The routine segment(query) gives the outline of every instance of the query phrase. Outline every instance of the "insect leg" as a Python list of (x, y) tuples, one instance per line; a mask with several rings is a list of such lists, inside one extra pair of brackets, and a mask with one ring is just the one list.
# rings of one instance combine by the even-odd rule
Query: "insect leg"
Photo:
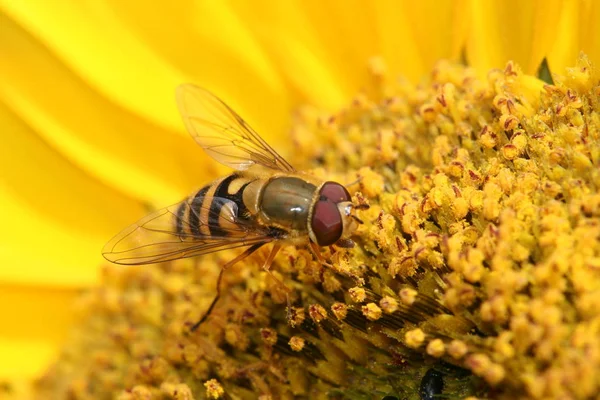
[(275, 244), (272, 249), (270, 253), (263, 266), (263, 270), (268, 273), (273, 280), (277, 282), (277, 283), (285, 292), (287, 307), (287, 315), (289, 321), (291, 317), (291, 304), (289, 294), (291, 291), (286, 285), (273, 275), (270, 271), (270, 267), (276, 255), (281, 248), (281, 245)]
[(191, 327), (191, 331), (194, 332), (206, 319), (210, 314), (215, 305), (220, 297), (222, 276), (224, 271), (238, 262), (248, 257), (253, 253), (265, 243), (258, 243), (253, 245), (247, 249), (232, 260), (226, 263), (222, 268), (219, 274), (217, 281), (217, 293), (215, 297), (207, 310), (202, 318)]
[(286, 297), (291, 290), (282, 282), (276, 277), (274, 276), (270, 270), (270, 267), (276, 255), (281, 248), (281, 245), (275, 244), (272, 249), (263, 266), (262, 269), (269, 274), (272, 279), (277, 282), (278, 285), (282, 288), (283, 288), (286, 293)]
[(270, 272), (270, 267), (276, 255), (281, 248), (281, 245), (275, 244), (272, 249), (263, 266), (262, 269), (268, 273), (276, 280), (279, 280), (273, 276)]
[(309, 243), (309, 249), (319, 262), (323, 265), (330, 268), (333, 268), (332, 264), (328, 263), (322, 255), (319, 248), (316, 244), (311, 241)]

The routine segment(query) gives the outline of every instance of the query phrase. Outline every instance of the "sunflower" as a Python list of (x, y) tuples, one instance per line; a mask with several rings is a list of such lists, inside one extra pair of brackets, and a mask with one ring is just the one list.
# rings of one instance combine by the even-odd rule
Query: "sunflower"
[[(382, 77), (401, 77), (405, 88), (426, 81), (440, 58), (466, 63), (474, 69), (469, 79), (485, 79), (492, 68), (504, 68), (509, 59), (521, 67), (524, 90), (537, 91), (543, 86), (534, 79), (544, 58), (551, 71), (565, 72), (583, 50), (594, 65), (600, 64), (600, 37), (595, 33), (600, 22), (600, 6), (596, 1), (562, 2), (471, 1), (373, 2), (175, 2), (155, 7), (136, 2), (101, 2), (74, 4), (63, 2), (0, 2), (1, 129), (7, 137), (2, 152), (3, 241), (0, 264), (3, 321), (0, 325), (0, 381), (11, 387), (43, 373), (56, 354), (74, 317), (73, 300), (85, 289), (98, 284), (99, 267), (105, 264), (98, 251), (113, 234), (153, 209), (173, 203), (195, 188), (225, 171), (196, 149), (184, 131), (173, 100), (174, 87), (184, 82), (195, 82), (217, 93), (283, 154), (290, 153), (294, 145), (290, 137), (280, 134), (291, 130), (293, 113), (303, 104), (331, 114), (347, 106), (360, 92), (367, 96), (383, 95)], [(322, 156), (332, 168), (334, 153), (318, 154), (305, 150), (304, 155)], [(315, 128), (308, 122), (293, 126), (299, 131)], [(406, 95), (426, 110), (427, 106), (407, 90)], [(332, 145), (325, 134), (317, 143)], [(295, 143), (302, 148), (302, 135), (295, 135)]]

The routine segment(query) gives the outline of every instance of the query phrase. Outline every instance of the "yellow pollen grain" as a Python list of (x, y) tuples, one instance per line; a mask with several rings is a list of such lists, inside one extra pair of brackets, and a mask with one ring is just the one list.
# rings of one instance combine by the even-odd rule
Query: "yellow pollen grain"
[(398, 156), (398, 152), (394, 148), (397, 139), (395, 133), (392, 129), (383, 129), (379, 131), (379, 141), (378, 148), (380, 152), (380, 157), (383, 162), (391, 162), (395, 160)]
[(498, 323), (502, 323), (504, 321), (508, 318), (508, 309), (505, 300), (502, 296), (496, 296), (483, 303), (480, 308), (481, 317), (483, 321), (493, 321)]
[(306, 341), (302, 338), (297, 336), (292, 336), (289, 341), (289, 344), (292, 350), (297, 352), (301, 351), (304, 347)]
[(361, 192), (368, 198), (375, 198), (383, 192), (384, 184), (384, 180), (382, 176), (375, 172), (369, 167), (364, 167), (359, 170), (358, 175), (360, 179), (359, 185), (360, 183)]
[(165, 382), (160, 385), (160, 389), (163, 394), (175, 400), (193, 400), (194, 398), (191, 388), (186, 384), (177, 384)]
[(206, 396), (211, 399), (218, 399), (222, 397), (225, 393), (224, 389), (223, 388), (219, 382), (215, 379), (210, 379), (204, 383), (204, 385), (206, 389)]
[(461, 177), (464, 171), (464, 166), (459, 162), (452, 162), (448, 167), (447, 171), (448, 175), (454, 178), (458, 178)]
[(318, 323), (327, 318), (327, 313), (326, 309), (322, 306), (318, 304), (313, 304), (309, 306), (309, 314), (312, 320), (316, 323)]
[(468, 213), (469, 211), (469, 205), (466, 199), (462, 197), (458, 198), (456, 198), (452, 203), (452, 207), (454, 216), (456, 220), (464, 218)]
[(504, 157), (508, 160), (513, 160), (517, 158), (519, 156), (520, 152), (518, 148), (514, 145), (512, 144), (508, 144), (502, 147), (502, 153)]
[(506, 376), (506, 372), (504, 368), (500, 365), (496, 364), (491, 364), (488, 368), (483, 374), (483, 378), (492, 386), (498, 385), (504, 378)]
[(511, 140), (512, 143), (520, 153), (524, 151), (526, 149), (527, 143), (527, 139), (525, 135), (524, 134), (521, 134), (514, 136)]
[(463, 341), (457, 340), (452, 340), (449, 344), (447, 348), (447, 351), (449, 355), (455, 359), (460, 359), (466, 355), (468, 351), (468, 347), (467, 346)]
[(368, 303), (368, 304), (364, 306), (363, 305), (361, 309), (364, 316), (368, 319), (372, 321), (378, 320), (381, 317), (382, 313), (382, 309), (374, 303)]
[(270, 328), (263, 328), (260, 330), (261, 338), (264, 343), (270, 346), (276, 345), (277, 341), (277, 332), (274, 330)]
[(348, 306), (346, 304), (338, 302), (336, 302), (331, 306), (331, 310), (338, 320), (342, 320), (346, 318), (348, 310)]
[(515, 117), (511, 115), (506, 114), (501, 116), (499, 121), (501, 126), (503, 127), (505, 131), (512, 131), (512, 130), (517, 128), (519, 123), (519, 120)]
[(497, 134), (490, 129), (484, 129), (484, 130), (481, 135), (479, 140), (481, 144), (484, 148), (491, 149), (493, 148), (497, 145), (498, 141)]
[(357, 303), (361, 303), (365, 301), (366, 297), (366, 292), (364, 288), (358, 287), (353, 287), (348, 290), (348, 292), (352, 301)]
[(430, 104), (425, 104), (420, 107), (419, 109), (419, 113), (425, 122), (434, 122), (436, 118), (437, 114), (437, 113), (434, 106), (433, 105), (429, 103)]
[(407, 346), (415, 349), (421, 346), (423, 343), (425, 339), (425, 334), (421, 329), (417, 328), (406, 332), (404, 336), (404, 340)]
[(304, 321), (306, 316), (305, 309), (302, 307), (292, 307), (290, 311), (290, 315), (291, 317), (289, 322), (292, 327), (301, 326)]
[(480, 353), (476, 353), (478, 354), (473, 354), (468, 356), (465, 361), (465, 365), (474, 373), (479, 376), (483, 376), (490, 367), (492, 363), (490, 359), (487, 355)]
[(412, 305), (415, 301), (417, 297), (418, 293), (416, 290), (409, 288), (404, 288), (399, 291), (399, 296), (402, 303), (409, 306)]
[(426, 351), (430, 356), (438, 358), (443, 356), (445, 352), (445, 346), (442, 340), (440, 339), (434, 339), (428, 343), (427, 348), (426, 346)]
[(395, 312), (398, 308), (398, 303), (396, 299), (387, 295), (380, 300), (379, 305), (384, 312), (390, 314)]

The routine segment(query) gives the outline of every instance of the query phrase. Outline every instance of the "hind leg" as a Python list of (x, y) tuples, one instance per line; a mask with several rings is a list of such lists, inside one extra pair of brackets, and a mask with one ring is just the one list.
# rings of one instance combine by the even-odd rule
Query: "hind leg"
[(210, 314), (217, 302), (220, 296), (221, 292), (221, 284), (222, 278), (224, 271), (238, 262), (248, 257), (265, 243), (260, 243), (251, 246), (242, 253), (235, 258), (224, 265), (223, 266), (219, 274), (217, 281), (217, 293), (215, 297), (208, 308), (203, 317), (190, 328), (192, 332), (196, 330), (207, 318)]

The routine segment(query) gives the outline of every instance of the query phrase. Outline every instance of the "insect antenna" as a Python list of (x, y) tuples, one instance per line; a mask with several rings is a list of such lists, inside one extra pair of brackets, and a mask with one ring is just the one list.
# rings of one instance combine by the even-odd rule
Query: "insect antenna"
[(360, 219), (354, 215), (353, 214), (349, 215), (358, 223), (362, 225), (363, 224), (365, 223)]
[(238, 262), (248, 257), (263, 245), (266, 243), (264, 242), (253, 245), (240, 254), (232, 260), (226, 263), (222, 268), (219, 274), (217, 281), (217, 293), (209, 307), (201, 319), (197, 322), (191, 327), (191, 331), (193, 332), (199, 328), (200, 326), (207, 318), (216, 304), (220, 296), (221, 292), (221, 284), (222, 278), (224, 271)]
[(362, 176), (361, 176), (356, 179), (356, 180), (344, 185), (347, 188), (356, 184), (360, 182), (363, 178)]

